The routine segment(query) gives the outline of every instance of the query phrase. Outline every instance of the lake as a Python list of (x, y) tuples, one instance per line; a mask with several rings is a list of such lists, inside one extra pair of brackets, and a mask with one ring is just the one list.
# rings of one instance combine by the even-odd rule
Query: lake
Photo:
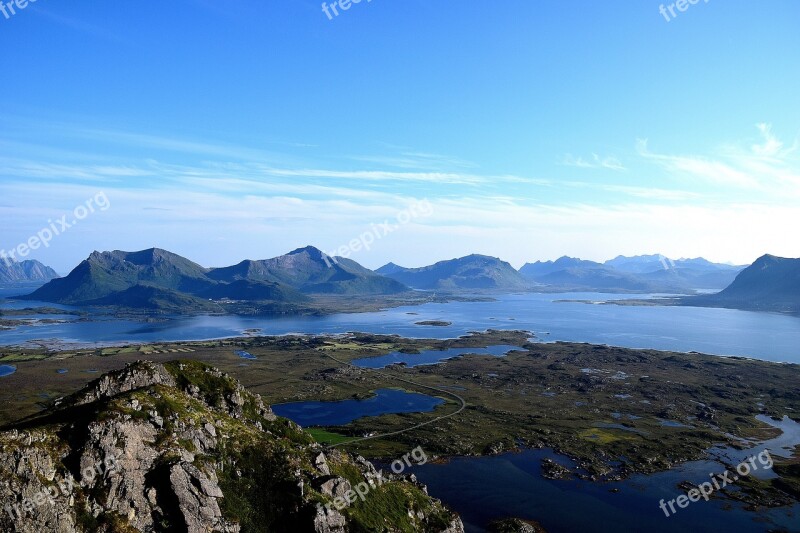
[[(694, 461), (654, 475), (636, 475), (622, 482), (594, 483), (577, 480), (548, 480), (541, 476), (541, 459), (548, 458), (568, 467), (574, 467), (572, 461), (549, 450), (527, 450), (493, 457), (455, 458), (443, 464), (428, 464), (412, 467), (410, 471), (428, 486), (430, 493), (441, 499), (460, 514), (468, 533), (482, 533), (490, 521), (500, 518), (515, 517), (539, 521), (549, 533), (569, 532), (646, 531), (650, 533), (721, 532), (761, 532), (782, 527), (787, 531), (798, 531), (800, 527), (800, 503), (789, 508), (752, 512), (744, 510), (744, 505), (727, 499), (696, 502), (668, 517), (659, 507), (660, 500), (669, 501), (686, 492), (676, 486), (686, 480), (698, 484), (709, 480), (709, 474), (722, 474), (727, 467), (714, 460)], [(710, 455), (723, 457), (734, 465), (768, 448), (773, 456), (790, 456), (788, 449), (800, 443), (800, 425), (787, 417), (780, 421), (759, 416), (759, 419), (785, 431), (780, 437), (762, 443), (749, 449), (715, 448)], [(756, 461), (761, 468), (751, 474), (761, 478), (771, 477), (775, 474)]]
[[(564, 299), (593, 300), (640, 298), (649, 296), (584, 293), (550, 294), (526, 293), (497, 296), (497, 301), (434, 303), (396, 308), (372, 313), (342, 314), (320, 317), (257, 317), (211, 316), (182, 317), (155, 323), (147, 323), (109, 318), (93, 322), (71, 321), (67, 323), (34, 325), (0, 332), (0, 345), (18, 345), (38, 339), (50, 339), (87, 344), (140, 343), (211, 339), (240, 336), (248, 329), (258, 329), (264, 335), (278, 335), (294, 333), (337, 334), (353, 331), (384, 334), (396, 334), (416, 338), (451, 338), (486, 329), (520, 329), (533, 331), (542, 341), (566, 341), (596, 343), (632, 348), (648, 348), (686, 352), (696, 351), (710, 354), (748, 356), (767, 360), (800, 363), (800, 317), (725, 309), (679, 307), (596, 305), (574, 302), (557, 302)], [(0, 303), (0, 309), (30, 307), (34, 302), (6, 301)], [(419, 326), (415, 322), (437, 320), (452, 322), (450, 326)]]
[(490, 521), (508, 516), (539, 521), (549, 533), (629, 531), (645, 531), (649, 533), (724, 532), (743, 532), (762, 533), (767, 530), (765, 519), (790, 531), (797, 531), (800, 506), (756, 513), (745, 511), (742, 505), (728, 500), (699, 501), (669, 517), (658, 507), (661, 499), (668, 501), (684, 493), (677, 485), (686, 479), (697, 483), (709, 480), (709, 473), (723, 473), (725, 468), (713, 461), (696, 461), (663, 473), (647, 476), (635, 476), (625, 481), (604, 484), (573, 480), (549, 480), (541, 477), (541, 460), (547, 457), (569, 466), (570, 461), (548, 450), (528, 450), (494, 457), (455, 458), (444, 464), (428, 464), (409, 469), (429, 488), (429, 492), (460, 514), (468, 533), (482, 533)]
[(434, 364), (456, 357), (469, 354), (478, 355), (491, 355), (497, 357), (503, 356), (514, 350), (525, 351), (517, 346), (505, 345), (495, 345), (484, 348), (451, 348), (444, 350), (428, 350), (422, 351), (418, 354), (411, 354), (399, 352), (393, 352), (384, 356), (369, 357), (353, 360), (351, 364), (363, 368), (381, 369), (393, 364), (404, 364), (409, 367), (413, 367)]
[(361, 400), (351, 399), (340, 401), (327, 402), (307, 401), (272, 405), (273, 412), (277, 415), (291, 420), (303, 427), (344, 425), (363, 417), (378, 416), (386, 414), (393, 414), (427, 412), (432, 411), (438, 406), (444, 403), (442, 399), (418, 393), (411, 393), (396, 389), (380, 389), (374, 392), (374, 396)]

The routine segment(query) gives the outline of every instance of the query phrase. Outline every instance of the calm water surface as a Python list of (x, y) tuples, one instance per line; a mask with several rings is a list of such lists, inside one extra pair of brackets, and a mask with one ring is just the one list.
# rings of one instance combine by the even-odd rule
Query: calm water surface
[[(466, 302), (434, 303), (359, 314), (341, 314), (323, 317), (259, 317), (203, 316), (172, 319), (164, 322), (150, 323), (111, 319), (94, 322), (76, 322), (28, 326), (0, 332), (0, 345), (17, 345), (38, 339), (57, 339), (68, 342), (107, 344), (111, 343), (198, 340), (239, 336), (247, 329), (255, 328), (268, 335), (296, 333), (333, 334), (354, 331), (400, 335), (417, 338), (451, 338), (486, 329), (521, 329), (533, 331), (543, 341), (557, 340), (605, 344), (633, 348), (644, 348), (754, 357), (767, 360), (800, 363), (800, 318), (771, 313), (759, 313), (735, 310), (683, 307), (643, 307), (556, 302), (565, 299), (599, 300), (637, 298), (642, 295), (615, 295), (588, 293), (563, 294), (522, 294), (502, 295), (494, 302)], [(0, 309), (30, 307), (35, 303), (7, 301), (0, 303)], [(419, 326), (414, 323), (425, 320), (443, 320), (453, 323), (449, 326)]]
[(375, 391), (375, 396), (362, 400), (353, 399), (333, 402), (323, 402), (307, 401), (273, 405), (273, 412), (277, 415), (291, 420), (303, 427), (344, 425), (363, 417), (405, 413), (429, 412), (445, 402), (444, 400), (426, 395), (394, 389), (382, 389)]
[(467, 354), (486, 355), (501, 357), (514, 350), (522, 350), (518, 347), (509, 345), (496, 345), (483, 348), (452, 348), (444, 350), (428, 350), (422, 351), (418, 354), (410, 354), (399, 352), (393, 352), (384, 356), (364, 358), (353, 360), (352, 364), (359, 367), (378, 369), (394, 364), (403, 363), (409, 367), (413, 367), (434, 364), (449, 359)]

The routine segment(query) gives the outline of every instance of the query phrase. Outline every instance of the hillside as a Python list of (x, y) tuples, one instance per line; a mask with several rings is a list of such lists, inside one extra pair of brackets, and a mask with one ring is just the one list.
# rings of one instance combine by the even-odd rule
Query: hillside
[(305, 294), (388, 295), (406, 292), (408, 288), (395, 281), (377, 274), (348, 259), (330, 259), (314, 247), (306, 247), (276, 258), (258, 261), (245, 261), (230, 267), (208, 269), (174, 253), (155, 248), (137, 252), (94, 252), (65, 277), (53, 280), (23, 299), (35, 300), (74, 305), (103, 305), (173, 312), (221, 309), (202, 302), (198, 299), (229, 300), (256, 302), (304, 303), (310, 299)]
[(240, 280), (280, 283), (307, 294), (398, 294), (409, 288), (363, 267), (350, 259), (329, 257), (316, 248), (309, 246), (272, 259), (254, 261), (248, 260), (231, 267), (213, 269), (208, 273), (211, 279), (230, 283)]
[(14, 283), (38, 281), (49, 281), (59, 277), (55, 270), (35, 260), (27, 260), (20, 262), (10, 260), (7, 262), (5, 258), (0, 258), (0, 282), (5, 283)]
[(693, 293), (697, 290), (706, 289), (722, 289), (732, 282), (741, 267), (712, 263), (702, 258), (692, 259), (671, 260), (661, 255), (647, 255), (631, 257), (619, 256), (614, 259), (601, 263), (568, 257), (563, 257), (555, 261), (527, 263), (519, 271), (531, 281), (561, 290), (585, 290), (654, 293)]
[(67, 304), (82, 304), (104, 298), (143, 283), (153, 286), (190, 294), (210, 287), (215, 283), (206, 277), (206, 269), (180, 256), (164, 250), (155, 248), (138, 252), (94, 252), (65, 277), (51, 281), (30, 295), (28, 299)]
[(520, 270), (520, 274), (532, 282), (550, 287), (554, 287), (564, 290), (614, 291), (625, 292), (648, 292), (653, 288), (653, 284), (629, 274), (617, 271), (600, 263), (565, 256), (553, 261), (538, 261), (534, 263), (526, 263)]
[(171, 313), (178, 314), (189, 311), (196, 312), (220, 312), (219, 306), (207, 300), (191, 296), (177, 291), (149, 285), (139, 284), (129, 288), (98, 299), (86, 301), (84, 305), (97, 306), (114, 306), (135, 309), (144, 309), (157, 310), (163, 313)]
[(702, 258), (672, 260), (660, 254), (628, 257), (622, 256), (606, 261), (605, 265), (620, 271), (638, 275), (648, 281), (678, 286), (689, 289), (725, 289), (745, 267), (711, 262)]
[(499, 259), (482, 255), (471, 255), (461, 258), (439, 262), (433, 265), (419, 268), (403, 268), (393, 264), (384, 265), (377, 272), (404, 284), (416, 289), (442, 290), (446, 291), (459, 290), (519, 290), (528, 288), (532, 285), (508, 263)]
[(261, 281), (238, 280), (230, 283), (220, 283), (200, 292), (199, 296), (213, 300), (224, 299), (248, 301), (262, 301), (266, 300), (288, 302), (305, 302), (310, 299), (293, 288), (278, 283)]
[[(276, 417), (260, 398), (244, 389), (237, 381), (206, 365), (189, 361), (160, 364), (139, 361), (90, 383), (84, 390), (62, 401), (48, 414), (16, 424), (0, 433), (0, 500), (9, 507), (0, 515), (1, 531), (78, 533), (83, 532), (215, 531), (222, 533), (277, 531), (340, 533), (348, 531), (376, 531), (389, 525), (399, 531), (464, 532), (460, 519), (427, 494), (413, 479), (379, 472), (366, 460), (336, 450), (326, 451), (293, 422)], [(365, 495), (350, 502), (339, 499), (341, 511), (330, 503), (357, 487)]]
[(741, 272), (729, 286), (718, 294), (684, 299), (684, 305), (696, 305), (733, 308), (750, 310), (800, 313), (800, 259), (783, 258), (765, 254)]
[(564, 256), (554, 261), (537, 261), (534, 263), (527, 263), (520, 268), (519, 272), (528, 279), (536, 279), (554, 273), (576, 268), (587, 269), (603, 268), (602, 264), (591, 261), (583, 260), (566, 256)]

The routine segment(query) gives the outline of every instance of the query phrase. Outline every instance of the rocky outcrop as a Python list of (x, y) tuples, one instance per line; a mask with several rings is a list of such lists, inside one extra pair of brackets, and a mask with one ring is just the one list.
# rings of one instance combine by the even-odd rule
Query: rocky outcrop
[(490, 531), (494, 533), (546, 533), (545, 529), (537, 523), (532, 521), (526, 521), (516, 518), (512, 518), (493, 522), (490, 526)]
[[(0, 531), (32, 533), (55, 532), (146, 532), (169, 531), (234, 533), (256, 531), (287, 531), (331, 533), (373, 529), (385, 519), (386, 506), (400, 506), (398, 515), (407, 517), (406, 530), (463, 532), (460, 520), (428, 495), (415, 479), (384, 475), (366, 460), (337, 450), (325, 451), (295, 424), (276, 417), (257, 395), (250, 394), (239, 383), (215, 369), (196, 362), (155, 363), (139, 362), (102, 377), (75, 395), (61, 400), (51, 413), (0, 432)], [(358, 499), (353, 497), (356, 488), (362, 490)]]

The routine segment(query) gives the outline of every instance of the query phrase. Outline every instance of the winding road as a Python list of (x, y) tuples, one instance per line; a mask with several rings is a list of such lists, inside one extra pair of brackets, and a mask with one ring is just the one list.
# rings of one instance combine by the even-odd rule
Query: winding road
[(350, 363), (336, 358), (329, 354), (325, 353), (325, 356), (342, 365), (351, 367), (362, 371), (366, 370), (380, 375), (386, 378), (402, 382), (450, 396), (454, 398), (460, 402), (460, 407), (452, 413), (443, 416), (439, 416), (431, 420), (400, 430), (391, 432), (353, 439), (337, 444), (327, 446), (326, 449), (335, 448), (339, 446), (347, 445), (367, 440), (382, 438), (393, 436), (408, 432), (452, 417), (462, 412), (466, 407), (466, 401), (459, 395), (446, 390), (419, 383), (393, 375), (381, 369), (373, 369), (358, 367)]

